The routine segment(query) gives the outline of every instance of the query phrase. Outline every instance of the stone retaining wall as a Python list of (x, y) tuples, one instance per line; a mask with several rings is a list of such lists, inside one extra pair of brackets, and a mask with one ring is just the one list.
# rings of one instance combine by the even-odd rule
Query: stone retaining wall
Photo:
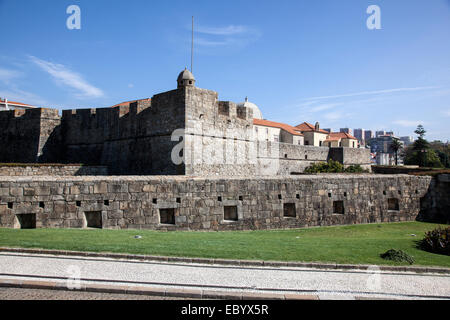
[(434, 170), (431, 168), (424, 168), (417, 166), (391, 166), (373, 165), (372, 168), (373, 172), (379, 174), (407, 174), (421, 172), (430, 172), (430, 173)]
[(421, 213), (418, 218), (418, 220), (437, 223), (450, 224), (450, 174), (439, 174), (436, 178), (432, 179), (429, 189), (426, 196), (421, 199)]
[(99, 227), (117, 229), (198, 230), (237, 230), (291, 228), (315, 226), (415, 220), (420, 211), (420, 199), (426, 195), (432, 178), (401, 175), (333, 175), (304, 176), (265, 178), (191, 178), (182, 176), (110, 177), (0, 177), (0, 226), (10, 228), (30, 227), (66, 228)]
[(10, 165), (0, 165), (0, 176), (79, 176), (83, 175), (88, 176), (106, 176), (108, 173), (108, 168), (105, 166), (93, 166), (71, 165), (60, 165), (56, 164), (52, 165), (44, 164), (39, 164), (35, 165), (31, 164), (16, 165), (18, 164)]

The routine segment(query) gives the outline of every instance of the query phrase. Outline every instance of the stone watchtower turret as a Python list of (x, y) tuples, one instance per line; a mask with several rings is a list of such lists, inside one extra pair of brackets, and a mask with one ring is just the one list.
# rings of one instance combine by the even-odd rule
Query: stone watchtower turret
[(177, 86), (178, 88), (187, 87), (194, 87), (196, 81), (193, 75), (186, 67), (185, 70), (180, 73), (177, 79)]

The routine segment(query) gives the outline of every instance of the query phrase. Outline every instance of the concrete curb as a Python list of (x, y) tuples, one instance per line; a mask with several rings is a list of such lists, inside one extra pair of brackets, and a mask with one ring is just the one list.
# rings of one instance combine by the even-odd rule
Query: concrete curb
[[(263, 266), (270, 267), (287, 267), (306, 268), (330, 270), (365, 270), (374, 266), (368, 265), (357, 265), (345, 264), (323, 263), (295, 262), (272, 261), (252, 260), (238, 260), (220, 259), (198, 258), (176, 257), (159, 256), (113, 253), (97, 252), (86, 252), (59, 250), (36, 249), (28, 248), (16, 248), (0, 247), (0, 252), (8, 252), (53, 255), (91, 257), (95, 257), (144, 261), (171, 262), (209, 264), (232, 266), (259, 267)], [(380, 271), (406, 272), (423, 273), (429, 273), (450, 274), (450, 268), (437, 267), (401, 266), (382, 266), (377, 266)]]
[(147, 287), (120, 285), (88, 284), (81, 284), (80, 288), (71, 290), (61, 282), (51, 281), (22, 280), (12, 279), (0, 279), (0, 287), (30, 289), (62, 290), (69, 291), (79, 291), (103, 293), (128, 294), (139, 295), (186, 298), (199, 299), (240, 300), (319, 300), (318, 295), (288, 294), (263, 293), (243, 292), (231, 292), (195, 289), (184, 289), (156, 287)]

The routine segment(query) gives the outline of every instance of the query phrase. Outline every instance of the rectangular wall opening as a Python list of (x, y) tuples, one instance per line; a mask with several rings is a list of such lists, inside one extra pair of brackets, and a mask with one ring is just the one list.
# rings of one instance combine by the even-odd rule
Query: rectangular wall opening
[(224, 206), (224, 220), (231, 221), (238, 221), (238, 215), (237, 206)]
[(333, 201), (333, 214), (345, 214), (344, 205), (343, 201)]
[(160, 224), (170, 224), (174, 225), (175, 223), (175, 209), (173, 208), (168, 208), (166, 209), (159, 209), (160, 220)]
[(296, 217), (296, 210), (295, 203), (285, 203), (283, 206), (283, 213), (284, 217)]
[(86, 227), (89, 228), (102, 228), (102, 215), (101, 211), (92, 211), (90, 212), (85, 212)]
[(230, 114), (229, 106), (228, 104), (220, 103), (219, 104), (218, 108), (218, 112), (220, 115), (229, 116)]
[(21, 229), (35, 229), (36, 227), (36, 214), (18, 214), (16, 215), (20, 230)]
[(397, 198), (389, 198), (388, 201), (388, 210), (391, 211), (399, 211), (399, 202)]

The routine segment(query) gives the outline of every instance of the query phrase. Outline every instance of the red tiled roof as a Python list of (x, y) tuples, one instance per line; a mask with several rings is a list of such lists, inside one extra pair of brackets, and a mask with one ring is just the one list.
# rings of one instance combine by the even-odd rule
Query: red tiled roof
[(328, 137), (324, 142), (339, 141), (342, 139), (338, 137)]
[(254, 125), (258, 125), (263, 126), (278, 128), (282, 129), (288, 132), (293, 135), (299, 136), (303, 136), (304, 135), (297, 131), (296, 132), (295, 128), (289, 125), (282, 123), (275, 122), (266, 120), (258, 119), (253, 119), (253, 121)]
[(337, 140), (342, 139), (352, 139), (357, 140), (357, 138), (356, 138), (350, 134), (342, 132), (332, 132), (334, 133), (330, 133), (328, 139), (326, 140), (331, 139)]
[[(34, 107), (32, 106), (31, 105), (19, 102), (9, 101), (8, 99), (8, 105), (22, 106), (27, 107)], [(0, 103), (4, 104), (6, 100), (4, 99), (0, 99)]]
[(147, 99), (141, 99), (129, 101), (123, 102), (115, 105), (111, 107), (111, 108), (123, 106), (127, 106), (131, 104), (131, 103), (143, 101), (147, 101), (149, 102), (152, 100), (149, 98), (145, 98)]
[(314, 125), (313, 125), (309, 123), (305, 122), (301, 124), (296, 126), (295, 129), (304, 132), (312, 132), (310, 131), (318, 132), (326, 134), (328, 134), (328, 132), (322, 129), (316, 130)]

